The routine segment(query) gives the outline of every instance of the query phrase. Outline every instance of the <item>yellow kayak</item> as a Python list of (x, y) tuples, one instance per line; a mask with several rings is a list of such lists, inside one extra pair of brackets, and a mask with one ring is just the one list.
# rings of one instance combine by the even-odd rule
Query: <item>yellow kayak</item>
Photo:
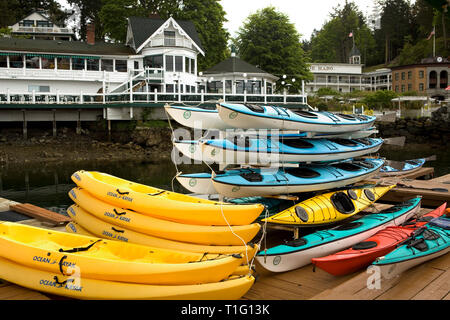
[[(82, 235), (86, 235), (91, 237), (95, 237), (95, 235), (94, 235), (85, 229), (80, 226), (75, 222), (71, 222), (67, 224), (66, 225), (66, 231), (70, 233), (76, 233)], [(237, 275), (241, 276), (251, 274), (255, 273), (253, 272), (255, 271), (251, 270), (248, 264), (244, 264), (239, 266), (235, 269), (230, 277), (233, 276)]]
[(93, 234), (97, 237), (139, 244), (164, 249), (201, 253), (205, 252), (219, 254), (229, 254), (238, 253), (244, 255), (244, 263), (251, 260), (259, 249), (257, 245), (223, 246), (212, 246), (195, 244), (164, 239), (147, 235), (123, 228), (120, 228), (107, 222), (100, 220), (87, 212), (77, 205), (73, 205), (66, 210), (71, 218), (89, 232)]
[(380, 187), (367, 186), (369, 187), (360, 187), (346, 190), (336, 191), (315, 196), (307, 200), (301, 202), (279, 213), (264, 219), (262, 221), (270, 223), (306, 226), (319, 226), (337, 222), (348, 218), (367, 208), (380, 198), (391, 189), (395, 187), (395, 185)]
[(229, 280), (218, 282), (202, 284), (180, 285), (157, 285), (141, 284), (109, 281), (86, 278), (82, 272), (81, 277), (75, 276), (64, 276), (60, 273), (38, 270), (11, 261), (0, 257), (0, 278), (20, 286), (47, 293), (62, 296), (79, 299), (112, 300), (151, 300), (236, 300), (241, 298), (251, 287), (255, 280), (253, 276), (234, 277)]
[(31, 268), (65, 275), (80, 271), (84, 278), (148, 284), (161, 284), (168, 285), (191, 284), (217, 282), (227, 278), (244, 262), (243, 257), (239, 255), (203, 254), (163, 249), (122, 242), (114, 241), (55, 231), (15, 223), (5, 222), (0, 224), (0, 256)]
[(255, 221), (265, 208), (262, 204), (237, 205), (212, 201), (160, 189), (140, 184), (106, 174), (98, 172), (77, 171), (72, 176), (72, 180), (80, 187), (86, 190), (95, 197), (103, 201), (119, 207), (130, 209), (154, 217), (181, 223), (200, 225), (213, 225), (217, 226), (240, 225), (248, 225)]
[(260, 229), (260, 225), (257, 223), (241, 226), (215, 226), (193, 225), (179, 223), (155, 218), (132, 211), (119, 208), (104, 202), (94, 197), (85, 190), (80, 188), (74, 188), (69, 193), (70, 198), (83, 209), (103, 221), (141, 233), (171, 240), (200, 244), (213, 245), (240, 245), (250, 242), (256, 235)]

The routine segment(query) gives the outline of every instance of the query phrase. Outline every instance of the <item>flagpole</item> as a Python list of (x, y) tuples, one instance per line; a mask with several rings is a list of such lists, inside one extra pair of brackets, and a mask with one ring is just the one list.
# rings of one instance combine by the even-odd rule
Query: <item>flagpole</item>
[(435, 26), (433, 26), (433, 59), (435, 56)]

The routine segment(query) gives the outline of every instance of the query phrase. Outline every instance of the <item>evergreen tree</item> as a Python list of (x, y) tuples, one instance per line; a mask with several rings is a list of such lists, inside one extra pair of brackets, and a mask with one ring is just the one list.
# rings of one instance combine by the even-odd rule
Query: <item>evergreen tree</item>
[[(312, 77), (307, 64), (300, 40), (300, 35), (295, 28), (294, 24), (290, 22), (287, 15), (276, 11), (275, 7), (267, 7), (249, 16), (239, 30), (237, 38), (234, 40), (241, 58), (249, 63), (255, 65), (269, 73), (273, 74), (280, 77), (277, 84), (277, 89), (289, 88), (289, 92), (298, 92), (301, 88), (301, 79), (310, 80)], [(286, 80), (281, 76), (286, 75)], [(284, 80), (285, 85), (281, 84)], [(296, 79), (295, 83), (292, 79)]]

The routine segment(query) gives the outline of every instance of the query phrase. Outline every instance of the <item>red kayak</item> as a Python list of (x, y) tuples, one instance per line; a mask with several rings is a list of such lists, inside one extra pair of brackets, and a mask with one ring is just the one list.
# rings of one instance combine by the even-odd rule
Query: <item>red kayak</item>
[(430, 212), (418, 219), (410, 220), (399, 226), (390, 226), (378, 232), (374, 235), (366, 240), (355, 245), (351, 248), (324, 257), (311, 259), (313, 264), (331, 274), (336, 276), (349, 274), (367, 267), (377, 258), (385, 255), (395, 249), (397, 245), (405, 240), (412, 235), (414, 231), (424, 226), (432, 219), (443, 215), (446, 209), (447, 203), (445, 203), (438, 208)]

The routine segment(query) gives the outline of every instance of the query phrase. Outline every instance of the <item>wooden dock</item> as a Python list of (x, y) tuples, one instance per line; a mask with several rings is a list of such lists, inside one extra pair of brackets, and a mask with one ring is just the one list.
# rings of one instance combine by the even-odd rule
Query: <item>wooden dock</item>
[[(395, 300), (399, 299), (406, 300), (413, 299), (450, 300), (450, 255), (448, 254), (411, 269), (391, 280), (381, 280), (379, 288), (369, 289), (367, 282), (371, 275), (364, 270), (345, 276), (333, 276), (318, 268), (314, 270), (312, 264), (289, 272), (277, 274), (269, 273), (256, 264), (256, 271), (258, 278), (252, 288), (244, 295), (243, 300), (352, 300)], [(390, 205), (382, 202), (397, 202), (402, 201), (403, 197), (410, 198), (421, 193), (428, 200), (435, 200), (436, 205), (432, 205), (428, 208), (422, 207), (420, 214), (425, 214), (448, 199), (445, 195), (426, 192), (431, 191), (415, 188), (400, 188), (395, 197), (384, 197), (371, 208), (365, 211), (378, 211)], [(445, 186), (446, 190), (450, 188), (450, 174), (442, 177), (433, 178), (434, 171), (423, 167), (424, 170), (415, 173), (414, 176), (402, 177), (402, 183), (409, 183), (413, 186), (428, 188), (433, 188), (437, 186)], [(49, 296), (8, 283), (0, 283), (0, 299), (14, 299), (19, 300), (34, 299), (54, 299), (59, 297)], [(292, 230), (286, 230), (268, 229), (266, 240), (268, 247), (282, 243), (293, 238)], [(20, 223), (42, 227), (65, 232), (64, 226), (40, 219), (32, 219), (23, 220)], [(0, 212), (10, 210), (10, 205), (17, 205), (17, 203), (0, 198)], [(425, 180), (414, 180), (425, 177), (434, 179)], [(388, 194), (395, 193), (391, 190)]]

